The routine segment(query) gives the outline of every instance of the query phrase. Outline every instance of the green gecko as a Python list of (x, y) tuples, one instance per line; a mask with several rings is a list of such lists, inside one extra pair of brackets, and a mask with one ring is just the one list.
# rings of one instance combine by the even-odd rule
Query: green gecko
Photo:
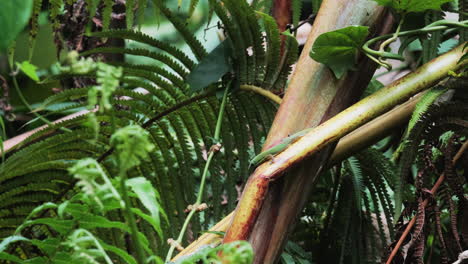
[(285, 149), (290, 145), (295, 142), (300, 138), (312, 130), (312, 128), (308, 128), (308, 129), (303, 130), (284, 138), (276, 145), (260, 153), (250, 160), (249, 164), (249, 168), (254, 167), (256, 167), (267, 160), (273, 160), (274, 156), (281, 152)]

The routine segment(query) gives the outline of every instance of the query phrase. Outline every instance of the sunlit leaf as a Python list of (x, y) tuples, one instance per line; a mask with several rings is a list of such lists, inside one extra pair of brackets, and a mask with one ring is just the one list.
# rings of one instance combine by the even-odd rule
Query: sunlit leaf
[(38, 77), (36, 72), (37, 68), (38, 67), (32, 64), (28, 61), (24, 61), (20, 64), (21, 63), (17, 63), (17, 65), (21, 70), (22, 72), (28, 76), (28, 77), (37, 82), (39, 81), (39, 77)]

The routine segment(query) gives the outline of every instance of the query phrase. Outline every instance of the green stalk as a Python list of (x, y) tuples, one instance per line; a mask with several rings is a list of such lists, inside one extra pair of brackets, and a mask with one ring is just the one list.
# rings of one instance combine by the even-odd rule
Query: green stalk
[[(395, 32), (392, 37), (381, 43), (383, 44), (380, 45), (379, 52), (381, 53), (385, 52), (385, 48), (392, 43), (397, 40), (401, 30), (401, 28), (405, 20), (405, 16), (403, 16), (399, 23)], [(391, 70), (392, 65), (384, 61), (382, 57), (379, 57), (378, 59), (379, 63), (377, 63), (383, 66), (389, 70)]]
[[(169, 262), (171, 260), (176, 244), (181, 244), (183, 238), (189, 223), (190, 223), (191, 219), (195, 213), (202, 200), (205, 185), (209, 167), (214, 156), (217, 151), (210, 151), (203, 172), (201, 180), (200, 187), (198, 192), (196, 201), (191, 210), (187, 216), (175, 244), (172, 244), (167, 254), (165, 262)], [(219, 141), (222, 122), (223, 117), (228, 94), (228, 90), (229, 84), (224, 93), (217, 120), (214, 136), (214, 141), (217, 142)]]
[(388, 34), (375, 38), (371, 39), (364, 44), (362, 48), (366, 55), (375, 61), (377, 60), (374, 56), (381, 58), (401, 60), (405, 60), (402, 56), (390, 52), (386, 52), (381, 50), (377, 51), (370, 48), (374, 43), (387, 39), (393, 39), (396, 37), (401, 37), (415, 35), (426, 34), (432, 32), (444, 30), (449, 29), (451, 26), (464, 28), (468, 28), (468, 20), (457, 22), (442, 20), (433, 23), (421, 29), (412, 30), (400, 32), (396, 32), (392, 34)]
[(147, 263), (145, 261), (144, 252), (138, 237), (138, 229), (136, 223), (135, 218), (131, 210), (131, 205), (127, 190), (126, 183), (127, 176), (125, 170), (120, 170), (118, 177), (119, 177), (120, 181), (120, 187), (125, 206), (124, 207), (125, 216), (126, 220), (130, 227), (131, 232), (132, 244), (133, 249), (136, 253), (136, 258), (138, 263), (141, 264)]

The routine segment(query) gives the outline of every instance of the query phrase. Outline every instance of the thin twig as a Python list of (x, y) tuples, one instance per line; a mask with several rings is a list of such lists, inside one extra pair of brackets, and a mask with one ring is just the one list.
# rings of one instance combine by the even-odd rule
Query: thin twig
[[(177, 244), (180, 245), (181, 243), (187, 228), (190, 221), (193, 216), (197, 211), (198, 206), (201, 202), (203, 196), (204, 186), (205, 188), (206, 177), (208, 173), (208, 169), (214, 156), (218, 151), (210, 151), (204, 169), (202, 176), (199, 190), (197, 196), (196, 202), (192, 208), (186, 219), (184, 223), (177, 239), (171, 246), (166, 257), (166, 262), (169, 262), (173, 254), (173, 252)], [(222, 121), (228, 94), (229, 84), (225, 90), (219, 112), (215, 130), (214, 137), (215, 143), (219, 142)]]

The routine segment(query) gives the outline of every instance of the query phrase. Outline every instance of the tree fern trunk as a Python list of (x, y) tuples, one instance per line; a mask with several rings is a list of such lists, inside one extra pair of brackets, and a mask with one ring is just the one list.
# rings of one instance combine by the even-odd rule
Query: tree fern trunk
[[(358, 65), (359, 71), (351, 72), (341, 80), (336, 80), (331, 72), (324, 66), (312, 60), (308, 55), (315, 39), (322, 33), (352, 25), (369, 25), (375, 29), (370, 32), (382, 31), (387, 31), (382, 25), (391, 21), (387, 17), (387, 12), (372, 2), (365, 0), (326, 0), (322, 5), (290, 83), (287, 92), (270, 131), (264, 149), (268, 148), (275, 142), (293, 133), (309, 127), (314, 127), (333, 116), (357, 100), (371, 78), (376, 66), (363, 57)], [(302, 166), (292, 170), (275, 182), (270, 183), (264, 188), (265, 192), (263, 205), (259, 209), (258, 216), (255, 221), (244, 223), (246, 237), (239, 239), (247, 239), (251, 242), (255, 252), (255, 263), (273, 263), (280, 255), (288, 234), (309, 195), (315, 180), (326, 164), (335, 144), (333, 144), (304, 162)], [(244, 190), (248, 192), (252, 185), (259, 184), (258, 179), (251, 178)], [(233, 230), (229, 230), (225, 242), (230, 240)], [(231, 229), (239, 223), (235, 218)]]

